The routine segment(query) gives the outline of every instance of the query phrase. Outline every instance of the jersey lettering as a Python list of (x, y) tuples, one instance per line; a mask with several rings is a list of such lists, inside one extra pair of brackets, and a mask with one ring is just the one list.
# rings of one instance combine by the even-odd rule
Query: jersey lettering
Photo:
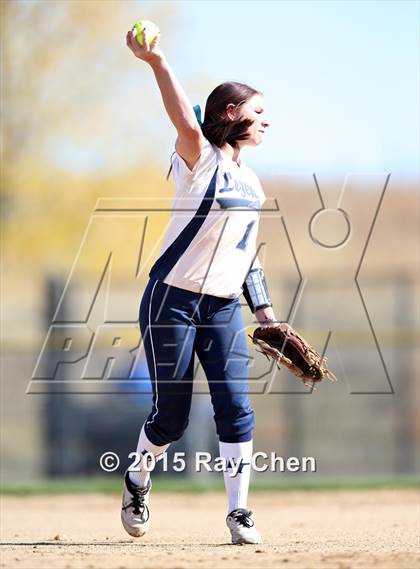
[(242, 238), (237, 245), (236, 248), (243, 250), (245, 250), (247, 245), (248, 238), (252, 228), (255, 222), (255, 219), (248, 224), (244, 234)]

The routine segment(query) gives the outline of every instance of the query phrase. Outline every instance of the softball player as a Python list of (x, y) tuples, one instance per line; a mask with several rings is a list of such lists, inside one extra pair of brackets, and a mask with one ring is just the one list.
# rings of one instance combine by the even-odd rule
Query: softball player
[[(261, 324), (270, 325), (275, 319), (263, 271), (256, 255), (256, 241), (260, 210), (265, 198), (258, 178), (239, 157), (242, 147), (259, 145), (269, 124), (265, 117), (262, 94), (245, 84), (229, 82), (220, 85), (208, 96), (203, 124), (197, 117), (158, 44), (158, 38), (149, 45), (144, 31), (141, 47), (130, 30), (125, 41), (134, 55), (150, 65), (157, 81), (166, 110), (178, 133), (171, 168), (176, 186), (173, 209), (161, 252), (150, 272), (150, 278), (141, 300), (139, 321), (153, 389), (153, 407), (140, 432), (137, 451), (141, 457), (148, 453), (158, 458), (167, 450), (171, 442), (179, 439), (187, 427), (193, 389), (194, 360), (197, 355), (208, 380), (221, 457), (226, 460), (227, 467), (224, 476), (228, 504), (226, 521), (234, 544), (262, 542), (255, 526), (247, 502), (252, 453), (252, 432), (255, 425), (254, 414), (248, 398), (248, 346), (239, 297), (243, 293), (252, 311)], [(140, 537), (146, 533), (149, 523), (150, 474), (141, 461), (139, 472), (125, 472), (121, 520), (129, 535)], [(231, 476), (235, 464), (239, 465), (236, 476)]]

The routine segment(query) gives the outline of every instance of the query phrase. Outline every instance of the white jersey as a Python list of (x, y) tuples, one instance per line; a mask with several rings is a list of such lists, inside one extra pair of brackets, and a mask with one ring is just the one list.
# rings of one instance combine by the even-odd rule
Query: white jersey
[(175, 183), (175, 193), (169, 226), (165, 235), (160, 256), (150, 274), (170, 285), (198, 293), (233, 299), (243, 294), (242, 286), (251, 267), (261, 266), (256, 255), (256, 241), (258, 230), (260, 210), (266, 198), (257, 176), (242, 161), (240, 166), (223, 154), (218, 147), (205, 140), (200, 157), (191, 171), (177, 152), (173, 161), (173, 172)]

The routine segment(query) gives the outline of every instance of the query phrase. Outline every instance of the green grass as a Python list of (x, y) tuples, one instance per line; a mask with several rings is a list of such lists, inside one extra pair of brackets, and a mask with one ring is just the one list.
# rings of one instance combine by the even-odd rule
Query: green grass
[[(319, 491), (352, 490), (397, 489), (419, 489), (419, 480), (415, 477), (399, 477), (386, 479), (368, 480), (335, 480), (301, 481), (292, 482), (288, 480), (258, 480), (251, 483), (251, 491), (278, 491), (282, 492), (293, 491)], [(120, 494), (122, 487), (122, 477), (110, 477), (108, 478), (79, 478), (51, 480), (29, 483), (11, 483), (1, 484), (0, 494), (17, 496), (30, 495), (45, 495), (93, 493)], [(154, 480), (154, 492), (184, 492), (188, 493), (211, 492), (220, 492), (224, 491), (223, 479), (214, 482), (193, 480), (169, 479), (157, 476)]]

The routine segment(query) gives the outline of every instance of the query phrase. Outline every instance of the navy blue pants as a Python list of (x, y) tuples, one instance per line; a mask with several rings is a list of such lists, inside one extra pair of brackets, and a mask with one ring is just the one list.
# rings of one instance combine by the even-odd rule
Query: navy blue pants
[(247, 340), (239, 299), (226, 299), (209, 295), (196, 293), (175, 287), (151, 278), (144, 292), (140, 306), (140, 325), (153, 391), (153, 408), (145, 423), (145, 433), (151, 442), (160, 446), (179, 439), (187, 428), (193, 390), (194, 359), (197, 355), (207, 377), (214, 413), (217, 433), (221, 442), (241, 442), (250, 440), (255, 423), (254, 416), (248, 397), (248, 364), (249, 360)]

